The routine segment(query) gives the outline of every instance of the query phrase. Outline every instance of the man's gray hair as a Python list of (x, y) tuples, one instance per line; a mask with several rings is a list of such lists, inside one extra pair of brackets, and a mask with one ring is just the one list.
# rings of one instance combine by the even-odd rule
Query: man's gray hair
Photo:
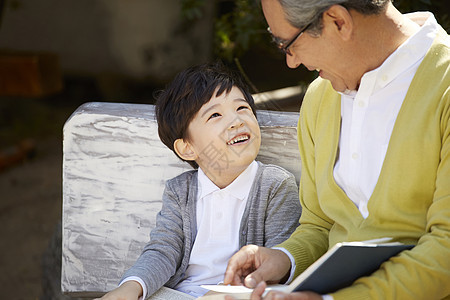
[(337, 4), (342, 6), (349, 10), (352, 9), (360, 13), (367, 15), (379, 14), (391, 0), (314, 0), (278, 0), (284, 10), (287, 21), (296, 28), (303, 28), (309, 24), (311, 24), (308, 29), (312, 33), (320, 34), (321, 30), (322, 18), (323, 13), (329, 9), (333, 5)]

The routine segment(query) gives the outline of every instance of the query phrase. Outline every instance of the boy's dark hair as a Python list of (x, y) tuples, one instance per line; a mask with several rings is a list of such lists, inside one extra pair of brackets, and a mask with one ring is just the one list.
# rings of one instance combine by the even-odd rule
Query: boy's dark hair
[[(226, 67), (220, 61), (213, 63), (207, 63), (191, 67), (177, 74), (171, 83), (158, 95), (156, 103), (156, 115), (158, 126), (158, 133), (161, 140), (164, 144), (176, 154), (174, 147), (174, 141), (180, 138), (185, 140), (189, 140), (187, 129), (191, 121), (203, 105), (210, 101), (213, 96), (220, 96), (223, 93), (229, 93), (234, 85), (242, 92), (256, 117), (256, 110), (253, 98), (247, 86), (239, 75), (239, 74)], [(187, 161), (192, 167), (198, 168), (196, 161)], [(217, 93), (214, 94), (217, 88)]]

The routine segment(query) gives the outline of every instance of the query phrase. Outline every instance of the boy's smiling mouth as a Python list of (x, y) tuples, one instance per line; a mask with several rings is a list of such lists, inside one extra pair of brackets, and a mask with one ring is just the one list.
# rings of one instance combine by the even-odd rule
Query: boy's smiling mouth
[(250, 135), (248, 134), (241, 134), (233, 138), (227, 142), (227, 145), (232, 145), (242, 143), (248, 141), (250, 139)]

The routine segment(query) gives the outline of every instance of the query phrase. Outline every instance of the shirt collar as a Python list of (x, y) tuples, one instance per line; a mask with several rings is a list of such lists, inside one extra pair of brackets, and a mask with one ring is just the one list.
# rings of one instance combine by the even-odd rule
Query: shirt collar
[(370, 89), (372, 94), (386, 86), (406, 70), (411, 67), (419, 61), (425, 56), (437, 34), (439, 26), (433, 14), (429, 12), (416, 12), (404, 15), (420, 26), (417, 32), (411, 36), (390, 55), (383, 63), (380, 67), (364, 74), (361, 80), (359, 91), (348, 91), (339, 94), (347, 97), (354, 98), (357, 92), (361, 91), (363, 89)]
[(219, 191), (225, 192), (240, 200), (245, 200), (248, 196), (249, 193), (258, 169), (258, 163), (254, 160), (234, 181), (222, 190), (213, 183), (206, 175), (200, 167), (198, 170), (198, 199), (202, 199), (203, 197), (207, 196), (212, 193)]

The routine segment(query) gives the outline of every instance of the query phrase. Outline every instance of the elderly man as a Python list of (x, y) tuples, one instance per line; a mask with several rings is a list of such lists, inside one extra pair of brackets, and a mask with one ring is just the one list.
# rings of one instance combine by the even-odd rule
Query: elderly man
[(360, 278), (351, 285), (328, 295), (319, 295), (312, 292), (285, 294), (270, 291), (266, 298), (273, 299), (421, 299), (450, 299), (450, 36), (439, 26), (431, 13), (417, 13), (402, 15), (389, 0), (262, 0), (262, 8), (271, 33), (278, 47), (285, 53), (288, 67), (295, 68), (302, 64), (310, 70), (317, 70), (320, 76), (310, 85), (301, 108), (298, 132), (299, 148), (302, 161), (302, 173), (300, 185), (300, 198), (303, 209), (299, 227), (288, 240), (274, 248), (247, 246), (233, 256), (229, 262), (224, 284), (243, 284), (255, 288), (251, 299), (260, 299), (267, 283), (288, 282), (301, 273), (331, 247), (339, 242), (391, 237), (396, 241), (417, 245), (411, 250), (407, 250), (385, 263), (371, 275)]

